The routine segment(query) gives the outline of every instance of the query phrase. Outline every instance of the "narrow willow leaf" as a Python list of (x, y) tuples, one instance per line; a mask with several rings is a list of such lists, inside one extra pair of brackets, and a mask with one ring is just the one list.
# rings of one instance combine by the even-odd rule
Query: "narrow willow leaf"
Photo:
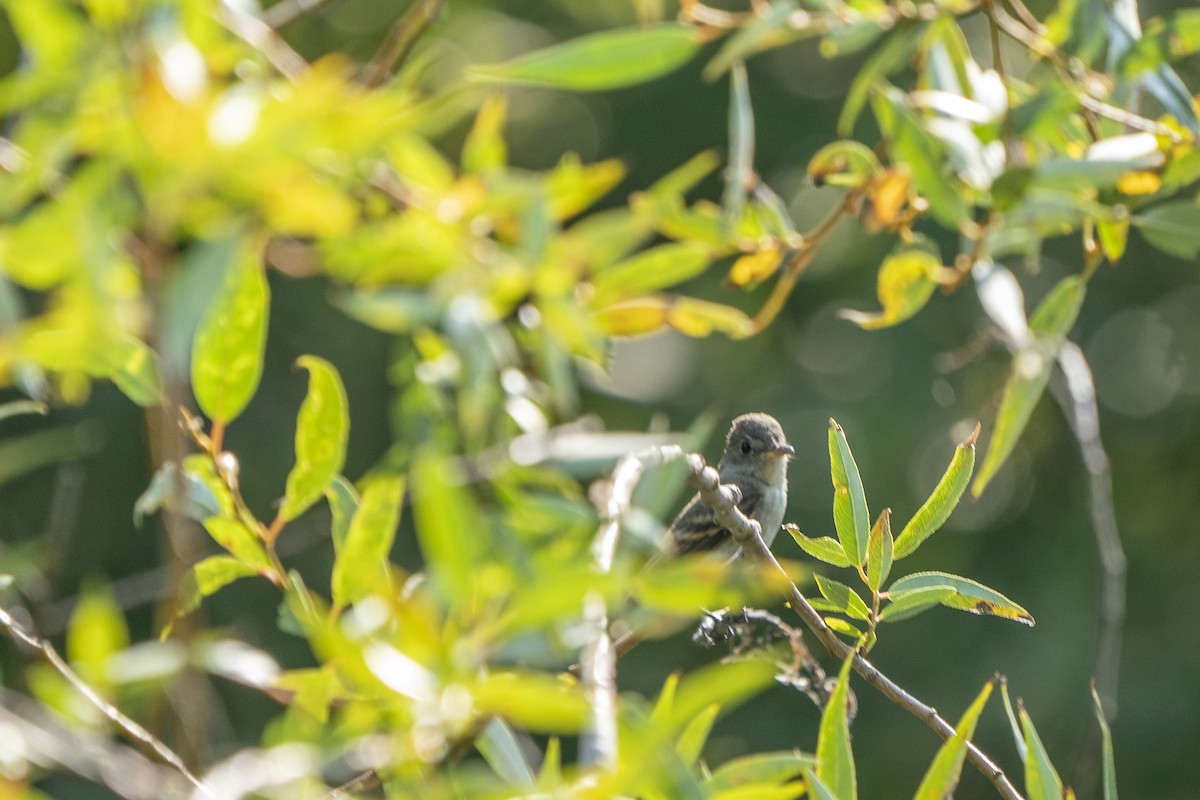
[(344, 542), (334, 562), (331, 585), (334, 602), (343, 606), (358, 602), (378, 588), (387, 575), (388, 558), (399, 520), (405, 484), (404, 477), (380, 478), (368, 485), (362, 496), (361, 502), (352, 520)]
[(1063, 800), (1063, 785), (1025, 708), (1018, 708), (1027, 753), (1025, 761), (1025, 777), (1026, 791), (1030, 800)]
[(504, 137), (504, 128), (506, 117), (506, 101), (502, 94), (493, 94), (486, 99), (476, 117), (475, 121), (464, 142), (461, 158), (464, 170), (471, 173), (486, 174), (505, 168), (507, 162), (507, 149)]
[(151, 348), (138, 339), (128, 336), (117, 336), (105, 343), (94, 352), (95, 363), (89, 366), (88, 373), (101, 375), (110, 379), (127, 397), (140, 406), (149, 406), (162, 403), (162, 388), (157, 356)]
[(658, 331), (667, 326), (667, 312), (670, 305), (668, 299), (658, 296), (649, 296), (612, 305), (597, 311), (594, 318), (598, 326), (609, 335), (631, 337)]
[(790, 524), (783, 526), (802, 549), (808, 554), (813, 557), (837, 567), (851, 567), (851, 561), (839, 541), (829, 537), (820, 537), (815, 539), (804, 536), (794, 524)]
[(231, 556), (215, 555), (195, 564), (183, 577), (178, 599), (177, 614), (182, 615), (189, 613), (198, 606), (202, 598), (209, 596), (238, 579), (258, 574), (257, 570), (244, 562)]
[(753, 170), (755, 142), (755, 129), (747, 76), (744, 64), (734, 63), (731, 73), (731, 90), (728, 117), (728, 128), (729, 144), (728, 171), (721, 203), (723, 216), (727, 223), (735, 224), (741, 219), (747, 190)]
[(732, 339), (742, 339), (752, 334), (754, 330), (754, 323), (744, 312), (731, 306), (688, 297), (678, 297), (667, 309), (666, 318), (669, 325), (676, 330), (690, 337), (705, 337), (714, 332), (720, 332)]
[(339, 475), (334, 478), (326, 489), (325, 494), (330, 506), (332, 518), (331, 533), (335, 554), (339, 552), (343, 546), (348, 535), (352, 519), (357, 511), (361, 502), (359, 495), (353, 485), (345, 478)]
[(285, 520), (295, 519), (321, 497), (343, 467), (350, 424), (346, 391), (336, 370), (328, 361), (307, 354), (298, 358), (297, 365), (309, 370), (309, 388), (298, 415), (295, 438), (296, 461), (287, 478), (286, 491), (278, 515)]
[(714, 150), (705, 150), (696, 155), (658, 180), (647, 189), (645, 194), (660, 201), (682, 197), (716, 169), (721, 163), (720, 157)]
[(851, 587), (818, 574), (814, 576), (819, 590), (824, 597), (833, 605), (836, 610), (863, 621), (868, 621), (870, 614), (869, 609), (863, 600)]
[(239, 248), (227, 272), (225, 286), (206, 313), (197, 331), (192, 350), (191, 377), (194, 394), (201, 409), (210, 419), (227, 423), (233, 421), (244, 409), (253, 395), (260, 379), (266, 338), (269, 301), (269, 289), (261, 265), (257, 240), (246, 240)]
[(841, 140), (822, 147), (810, 160), (807, 170), (809, 178), (818, 186), (826, 185), (847, 188), (858, 188), (868, 183), (880, 169), (879, 157), (872, 150), (859, 142), (851, 140)]
[(698, 762), (704, 745), (707, 740), (720, 709), (719, 705), (711, 704), (690, 720), (676, 740), (676, 749), (685, 764), (694, 765)]
[(1007, 682), (1002, 679), (1001, 686), (1001, 694), (1006, 715), (1010, 725), (1010, 730), (1014, 739), (1014, 744), (1020, 759), (1024, 763), (1027, 758), (1027, 750), (1023, 734), (1007, 689)]
[(637, 254), (597, 273), (592, 281), (597, 305), (603, 305), (624, 299), (632, 298), (679, 284), (703, 272), (709, 264), (708, 247), (694, 243), (673, 243), (658, 246)]
[(930, 536), (941, 528), (957, 505), (970, 480), (975, 460), (975, 446), (981, 426), (977, 423), (971, 434), (957, 446), (949, 466), (929, 497), (904, 527), (895, 543), (895, 558), (899, 559), (911, 554)]
[(720, 50), (704, 68), (703, 77), (711, 82), (736, 63), (744, 61), (747, 57), (764, 50), (779, 46), (798, 37), (790, 28), (787, 21), (797, 6), (794, 0), (773, 0), (764, 13), (757, 13), (746, 23), (738, 27), (734, 33), (726, 39)]
[(855, 655), (853, 651), (844, 662), (839, 673), (837, 683), (823, 711), (819, 731), (816, 753), (818, 764), (816, 775), (831, 791), (838, 800), (857, 800), (856, 772), (851, 747), (847, 712), (849, 696), (850, 670)]
[(1093, 681), (1091, 689), (1098, 722), (1102, 737), (1102, 752), (1103, 800), (1118, 800), (1115, 766), (1113, 746), (1111, 731), (1105, 715), (1102, 702)]
[(977, 614), (998, 616), (1032, 626), (1034, 622), (1033, 616), (1023, 608), (998, 592), (969, 579), (942, 572), (919, 572), (904, 577), (893, 583), (888, 594), (899, 594), (916, 589), (949, 586), (955, 590), (954, 594), (941, 602), (948, 607)]
[(46, 415), (49, 409), (45, 404), (39, 401), (27, 400), (16, 400), (6, 403), (0, 405), (0, 420), (23, 414), (35, 414)]
[[(857, 627), (845, 620), (837, 617), (823, 617), (823, 621), (831, 630), (856, 640), (860, 639), (864, 633)], [(815, 603), (813, 607), (817, 607)]]
[(843, 430), (835, 421), (830, 419), (829, 446), (831, 461), (831, 474), (835, 491), (834, 502), (834, 515), (838, 536), (844, 550), (854, 566), (860, 566), (865, 562), (870, 529), (869, 514), (860, 475)]
[(994, 682), (988, 682), (960, 719), (955, 729), (955, 734), (943, 743), (925, 775), (915, 795), (913, 800), (942, 800), (953, 795), (957, 787), (969, 742), (974, 733), (980, 715), (993, 689)]
[(808, 793), (812, 800), (841, 800), (818, 776), (812, 769), (805, 770), (806, 780), (808, 787)]
[(521, 744), (511, 726), (502, 719), (493, 717), (484, 727), (482, 733), (475, 739), (475, 745), (496, 774), (502, 778), (508, 786), (532, 789), (537, 783), (533, 766), (529, 761)]
[(880, 622), (895, 622), (910, 618), (937, 605), (945, 602), (956, 593), (955, 589), (948, 585), (937, 585), (924, 587), (902, 592), (889, 591), (890, 602), (882, 608), (880, 615)]
[(247, 566), (257, 571), (268, 571), (272, 569), (272, 564), (259, 538), (240, 520), (228, 517), (211, 517), (202, 523), (214, 541)]
[(761, 785), (780, 784), (793, 778), (805, 770), (815, 767), (817, 763), (816, 756), (796, 750), (776, 752), (759, 753), (734, 759), (725, 763), (715, 770), (707, 784), (708, 789), (715, 794), (721, 792), (740, 788), (750, 785)]
[(837, 131), (840, 136), (849, 136), (856, 121), (872, 90), (878, 81), (903, 67), (916, 50), (925, 29), (924, 25), (910, 25), (900, 25), (877, 47), (859, 70), (846, 96), (846, 100), (837, 123)]
[(1086, 284), (1079, 276), (1070, 276), (1059, 283), (1043, 300), (1030, 318), (1029, 327), (1037, 339), (1037, 344), (1023, 349), (1017, 353), (1001, 401), (994, 432), (981, 468), (972, 485), (972, 494), (978, 498), (1013, 450), (1047, 384), (1057, 349), (1077, 318), (1084, 299)]
[(648, 81), (672, 71), (691, 59), (702, 45), (694, 27), (673, 23), (666, 23), (647, 27), (617, 29), (584, 36), (525, 55), (504, 63), (474, 67), (469, 74), (472, 79), (487, 83), (520, 83), (554, 87), (579, 91), (597, 91), (618, 88)]
[(1200, 208), (1195, 201), (1186, 200), (1163, 203), (1143, 212), (1139, 212), (1133, 219), (1133, 225), (1150, 244), (1161, 251), (1185, 260), (1194, 261), (1200, 254), (1200, 225), (1195, 224), (1200, 215)]
[(894, 555), (894, 543), (890, 523), (891, 509), (885, 509), (877, 520), (871, 532), (868, 544), (867, 573), (868, 579), (867, 583), (872, 592), (877, 592), (886, 581), (892, 568)]
[(469, 493), (455, 481), (451, 459), (428, 447), (416, 452), (411, 470), (413, 511), (417, 537), (430, 574), (441, 597), (448, 602), (459, 602), (474, 595), (476, 572), (485, 559), (486, 524)]
[(932, 295), (937, 285), (942, 266), (940, 257), (923, 246), (906, 246), (887, 257), (879, 269), (877, 281), (877, 295), (882, 307), (879, 312), (867, 312), (845, 309), (840, 312), (841, 317), (852, 322), (865, 330), (874, 330), (892, 326), (907, 320), (920, 311)]
[(563, 783), (561, 753), (561, 739), (552, 736), (548, 740), (536, 781), (536, 785), (541, 790), (551, 792), (562, 787)]
[(509, 672), (495, 671), (484, 675), (469, 687), (474, 706), (483, 715), (495, 714), (524, 729), (540, 733), (576, 734), (590, 717), (587, 697), (581, 686), (568, 684), (554, 676), (540, 672), (514, 670)]

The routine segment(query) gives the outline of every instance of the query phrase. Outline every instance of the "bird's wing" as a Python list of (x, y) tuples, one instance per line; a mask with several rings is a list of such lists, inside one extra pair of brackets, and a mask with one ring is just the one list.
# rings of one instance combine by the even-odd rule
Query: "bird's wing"
[[(718, 523), (714, 512), (701, 499), (698, 493), (683, 509), (669, 528), (667, 557), (671, 557), (690, 553), (705, 552), (717, 549), (729, 542), (731, 538), (730, 532)], [(762, 492), (755, 489), (739, 487), (742, 496), (737, 508), (745, 515), (753, 518), (762, 498)]]

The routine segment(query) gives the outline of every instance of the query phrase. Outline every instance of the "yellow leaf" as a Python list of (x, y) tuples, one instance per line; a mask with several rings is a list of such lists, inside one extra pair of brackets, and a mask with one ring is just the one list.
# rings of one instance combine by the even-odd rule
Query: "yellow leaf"
[(756, 285), (767, 278), (777, 270), (782, 259), (782, 254), (777, 247), (769, 247), (753, 253), (744, 254), (736, 260), (730, 269), (727, 279), (729, 284), (736, 286)]
[(1162, 179), (1157, 173), (1146, 171), (1132, 171), (1124, 174), (1117, 182), (1117, 189), (1123, 194), (1132, 196), (1153, 194), (1158, 191), (1162, 184)]
[(667, 322), (668, 303), (663, 297), (651, 296), (615, 304), (597, 312), (596, 320), (603, 330), (614, 336), (631, 336), (648, 333), (661, 329)]

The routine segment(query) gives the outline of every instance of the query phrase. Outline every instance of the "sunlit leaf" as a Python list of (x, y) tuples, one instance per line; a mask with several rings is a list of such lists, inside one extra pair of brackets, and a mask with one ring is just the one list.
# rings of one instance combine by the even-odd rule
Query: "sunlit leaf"
[(847, 715), (850, 687), (850, 669), (855, 655), (853, 651), (845, 660), (840, 670), (836, 686), (830, 696), (822, 713), (816, 752), (818, 763), (816, 775), (831, 791), (838, 800), (857, 800), (857, 785), (855, 765), (851, 748), (849, 726)]
[(0, 404), (0, 420), (24, 414), (37, 414), (44, 415), (48, 413), (48, 407), (43, 403), (39, 401), (27, 400), (15, 400), (6, 403)]
[(815, 756), (796, 750), (787, 751), (758, 753), (734, 759), (723, 764), (713, 771), (712, 777), (708, 782), (708, 788), (715, 793), (750, 785), (780, 784), (798, 775), (807, 768), (815, 767), (817, 762)]
[(676, 747), (681, 759), (688, 764), (694, 764), (698, 762), (704, 745), (720, 710), (720, 705), (714, 704), (704, 709), (689, 722), (677, 738)]
[(842, 428), (831, 418), (829, 432), (829, 445), (832, 479), (835, 492), (833, 510), (838, 537), (845, 552), (855, 566), (860, 566), (865, 562), (871, 524), (861, 477)]
[(589, 207), (606, 194), (625, 177), (626, 169), (620, 161), (612, 159), (586, 165), (581, 164), (577, 155), (570, 153), (564, 155), (556, 166), (546, 177), (546, 188), (548, 192), (549, 212), (553, 219), (560, 220), (572, 217)]
[(750, 55), (779, 46), (795, 39), (799, 35), (787, 24), (790, 16), (797, 6), (794, 0), (773, 0), (765, 12), (753, 15), (749, 21), (736, 29), (733, 34), (727, 37), (722, 47), (704, 68), (703, 77), (708, 81), (714, 80), (736, 63), (743, 61)]
[(868, 544), (867, 571), (867, 585), (874, 591), (878, 591), (882, 585), (886, 581), (892, 567), (894, 556), (894, 543), (890, 523), (891, 509), (885, 509), (880, 515), (871, 531)]
[(594, 91), (618, 88), (651, 80), (674, 70), (692, 58), (702, 43), (692, 27), (673, 22), (640, 28), (614, 29), (584, 36), (525, 55), (504, 63), (474, 66), (469, 74), (475, 80), (487, 83), (523, 83), (582, 91)]
[(468, 687), (478, 713), (496, 715), (520, 727), (533, 732), (566, 734), (577, 733), (589, 717), (589, 707), (586, 695), (581, 687), (572, 685), (552, 675), (537, 672), (509, 671), (485, 675)]
[(1130, 218), (1123, 215), (1112, 219), (1097, 219), (1096, 224), (1096, 234), (1105, 257), (1115, 265), (1125, 253), (1130, 227)]
[(809, 538), (803, 535), (795, 525), (790, 524), (783, 526), (804, 551), (813, 557), (837, 567), (851, 567), (851, 561), (842, 546), (841, 542), (830, 537)]
[(869, 180), (866, 186), (862, 216), (863, 225), (869, 231), (895, 230), (908, 225), (915, 216), (914, 207), (915, 192), (913, 188), (911, 170), (903, 163), (876, 172)]
[(969, 579), (941, 572), (932, 571), (915, 573), (899, 579), (889, 587), (889, 595), (900, 595), (913, 590), (934, 587), (952, 587), (955, 593), (940, 602), (945, 606), (978, 614), (996, 616), (1017, 621), (1031, 626), (1035, 623), (1033, 616), (1023, 608), (998, 592)]
[(592, 281), (598, 304), (606, 304), (677, 285), (703, 272), (709, 264), (708, 248), (692, 243), (673, 243), (658, 246), (637, 254), (597, 273)]
[(335, 553), (339, 552), (344, 544), (349, 532), (351, 522), (360, 505), (361, 501), (357, 491), (351, 483), (343, 477), (339, 475), (332, 480), (325, 490), (325, 495), (330, 505), (332, 518), (331, 533)]
[(776, 247), (768, 247), (740, 256), (730, 268), (727, 278), (728, 284), (738, 287), (755, 286), (772, 275), (778, 269), (783, 257), (782, 251)]
[(870, 610), (860, 596), (849, 586), (817, 574), (815, 578), (818, 588), (822, 594), (836, 610), (863, 621), (868, 621), (870, 614)]
[(255, 570), (268, 571), (272, 569), (272, 564), (259, 538), (240, 520), (227, 517), (212, 517), (203, 521), (205, 528), (213, 539), (232, 555), (245, 564)]
[(501, 718), (494, 717), (489, 720), (476, 740), (475, 745), (493, 770), (511, 786), (531, 789), (541, 780), (535, 776), (534, 770), (513, 729)]
[(1134, 216), (1131, 223), (1151, 245), (1164, 252), (1185, 260), (1195, 260), (1200, 254), (1200, 205), (1193, 201), (1171, 201), (1153, 207)]
[(928, 248), (908, 246), (888, 256), (879, 269), (876, 291), (883, 310), (873, 313), (850, 310), (843, 310), (840, 315), (867, 330), (879, 329), (900, 323), (914, 316), (926, 303), (937, 286), (942, 267), (940, 257)]
[(895, 558), (900, 559), (914, 552), (928, 537), (941, 528), (957, 505), (970, 480), (975, 460), (975, 445), (980, 429), (978, 423), (968, 438), (958, 445), (947, 469), (929, 497), (904, 527), (895, 543)]
[(957, 787), (969, 742), (973, 736), (980, 715), (991, 693), (994, 683), (989, 681), (964, 713), (955, 728), (955, 733), (943, 743), (925, 775), (915, 795), (913, 800), (941, 800), (952, 797)]
[(880, 611), (880, 621), (888, 621), (895, 622), (910, 618), (950, 599), (956, 592), (953, 586), (940, 584), (898, 592), (893, 589), (888, 592), (889, 601)]
[(859, 69), (846, 96), (846, 100), (838, 120), (837, 129), (839, 135), (848, 136), (852, 131), (853, 127), (875, 84), (888, 75), (901, 69), (915, 52), (925, 29), (923, 24), (898, 25), (879, 46), (875, 48), (871, 55)]
[(611, 336), (634, 336), (650, 333), (661, 329), (667, 325), (667, 312), (671, 304), (665, 297), (649, 296), (612, 305), (602, 309), (595, 314), (596, 323)]
[(243, 577), (248, 577), (258, 574), (257, 570), (241, 560), (230, 556), (219, 555), (209, 557), (196, 564), (185, 574), (180, 587), (177, 611), (180, 616), (189, 613), (198, 606), (202, 598), (212, 595), (224, 587)]
[(89, 372), (110, 378), (123, 393), (137, 404), (143, 406), (156, 405), (162, 401), (162, 389), (157, 356), (146, 344), (137, 339), (127, 336), (117, 336), (98, 347), (94, 366)]
[(266, 337), (269, 295), (266, 279), (259, 264), (259, 246), (249, 239), (242, 244), (229, 267), (224, 288), (205, 315), (193, 343), (191, 373), (193, 390), (202, 411), (211, 419), (227, 423), (233, 421), (243, 410), (256, 390), (261, 374)]
[(506, 102), (503, 95), (495, 94), (487, 98), (476, 117), (475, 122), (468, 134), (463, 146), (462, 160), (464, 171), (486, 174), (503, 168), (507, 162), (507, 146), (503, 135), (506, 118)]
[(297, 418), (295, 438), (296, 461), (287, 478), (286, 488), (279, 515), (284, 520), (295, 519), (322, 496), (343, 467), (349, 430), (349, 411), (345, 390), (337, 371), (329, 362), (314, 356), (305, 355), (295, 362), (309, 372), (309, 387)]
[(825, 783), (816, 773), (814, 770), (806, 769), (805, 772), (809, 795), (811, 796), (812, 800), (841, 800)]
[(703, 337), (715, 332), (720, 332), (733, 339), (742, 339), (754, 332), (754, 322), (737, 308), (688, 297), (679, 297), (667, 308), (666, 321), (670, 326), (686, 335), (694, 337)]
[(322, 722), (328, 721), (330, 703), (343, 692), (336, 672), (333, 668), (323, 668), (290, 670), (277, 677), (274, 682), (274, 687), (292, 693), (291, 705), (302, 710)]
[(376, 479), (366, 487), (334, 563), (331, 584), (332, 595), (335, 603), (345, 605), (357, 603), (378, 588), (387, 575), (388, 558), (398, 525), (405, 484), (404, 477)]
[(474, 595), (474, 581), (480, 566), (485, 562), (484, 547), (488, 537), (486, 524), (467, 489), (458, 483), (451, 460), (430, 446), (417, 452), (410, 472), (413, 511), (417, 537), (430, 574), (441, 597), (448, 601), (465, 601)]
[(85, 681), (98, 688), (108, 688), (112, 683), (106, 673), (106, 663), (110, 657), (129, 646), (129, 632), (122, 612), (111, 592), (105, 586), (89, 583), (85, 588), (79, 601), (72, 612), (67, 626), (66, 643), (67, 656), (76, 670)]
[(1022, 727), (1027, 754), (1025, 760), (1025, 783), (1029, 800), (1063, 800), (1063, 785), (1044, 747), (1030, 717), (1024, 708), (1019, 708), (1018, 712)]
[(807, 170), (808, 176), (816, 186), (827, 185), (849, 188), (859, 188), (872, 179), (880, 168), (879, 159), (871, 149), (859, 142), (851, 140), (841, 140), (824, 146), (810, 160)]

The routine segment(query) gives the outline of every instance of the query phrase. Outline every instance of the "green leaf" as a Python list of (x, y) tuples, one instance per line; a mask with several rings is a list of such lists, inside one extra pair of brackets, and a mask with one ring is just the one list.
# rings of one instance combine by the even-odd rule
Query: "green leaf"
[(729, 224), (735, 225), (741, 220), (745, 201), (746, 192), (753, 170), (755, 142), (755, 130), (754, 119), (745, 67), (740, 62), (733, 65), (731, 72), (731, 90), (727, 124), (729, 141), (728, 169), (721, 203), (723, 219)]
[(567, 684), (556, 676), (539, 672), (514, 670), (487, 674), (476, 681), (470, 688), (475, 710), (482, 715), (494, 714), (522, 728), (537, 733), (577, 734), (589, 718), (589, 707), (587, 697), (581, 686)]
[(898, 595), (912, 590), (930, 587), (952, 587), (956, 592), (941, 603), (948, 607), (983, 615), (991, 615), (1013, 620), (1032, 626), (1035, 620), (1025, 609), (994, 590), (969, 579), (947, 573), (930, 571), (911, 574), (896, 581), (889, 589), (889, 593)]
[(387, 577), (388, 558), (399, 521), (405, 483), (403, 476), (377, 479), (366, 487), (360, 503), (352, 519), (344, 542), (336, 558), (333, 569), (331, 587), (334, 602), (342, 606), (356, 603), (374, 592)]
[(815, 578), (818, 588), (823, 596), (831, 603), (836, 610), (866, 622), (870, 616), (870, 610), (858, 594), (849, 586), (817, 574)]
[(752, 334), (754, 330), (754, 323), (745, 313), (734, 307), (689, 297), (677, 297), (666, 310), (666, 321), (674, 329), (690, 337), (704, 337), (719, 331), (734, 340), (742, 339)]
[(266, 336), (269, 301), (269, 290), (259, 259), (257, 239), (243, 242), (227, 272), (225, 286), (205, 315), (196, 334), (192, 350), (191, 375), (193, 390), (201, 410), (212, 420), (227, 423), (233, 421), (242, 412), (257, 388), (261, 375)]
[(1010, 731), (1014, 739), (1015, 748), (1023, 764), (1026, 760), (1028, 751), (1023, 734), (1007, 689), (1007, 681), (1001, 678), (1001, 694), (1006, 716), (1010, 725)]
[(336, 369), (326, 361), (314, 356), (306, 355), (299, 358), (296, 363), (309, 371), (309, 388), (298, 415), (295, 438), (296, 461), (287, 478), (286, 489), (279, 514), (282, 519), (289, 521), (296, 518), (320, 498), (340, 471), (344, 463), (350, 423), (346, 393)]
[(691, 242), (664, 244), (641, 252), (596, 273), (593, 283), (597, 306), (624, 299), (634, 297), (679, 284), (703, 272), (709, 264), (708, 247)]
[(48, 406), (40, 401), (28, 400), (15, 400), (0, 405), (0, 420), (24, 414), (35, 414), (46, 415), (49, 410)]
[[(140, 527), (145, 517), (163, 508), (179, 513), (200, 522), (212, 517), (221, 516), (226, 513), (217, 495), (206, 481), (188, 471), (181, 476), (175, 462), (165, 462), (154, 475), (148, 487), (135, 502), (133, 512), (134, 524)], [(178, 489), (183, 486), (183, 503), (178, 496)]]
[(838, 537), (845, 552), (855, 566), (860, 566), (865, 562), (870, 529), (869, 514), (860, 475), (843, 430), (835, 421), (830, 419), (829, 446), (831, 462), (831, 474), (835, 491), (833, 508)]
[[(853, 639), (858, 640), (863, 636), (863, 632), (858, 628), (844, 619), (836, 617), (824, 617), (823, 620), (830, 629)], [(817, 603), (813, 601), (814, 608), (819, 608)]]
[(827, 786), (838, 800), (857, 800), (856, 772), (851, 747), (847, 713), (849, 693), (850, 670), (855, 655), (852, 651), (841, 667), (836, 685), (823, 711), (819, 731), (816, 753), (818, 764), (816, 777)]
[(882, 307), (881, 311), (872, 313), (847, 309), (840, 311), (840, 316), (867, 330), (875, 330), (896, 325), (912, 317), (923, 308), (938, 285), (938, 279), (942, 270), (941, 257), (924, 246), (905, 246), (886, 258), (879, 269), (877, 281), (877, 296)]
[(774, 0), (764, 13), (755, 13), (747, 23), (741, 25), (728, 37), (719, 51), (704, 68), (703, 77), (707, 80), (714, 80), (736, 62), (741, 62), (753, 54), (785, 44), (796, 39), (800, 34), (792, 30), (788, 23), (789, 18), (797, 6), (794, 0)]
[(714, 703), (707, 707), (689, 721), (677, 738), (676, 747), (682, 761), (687, 764), (694, 765), (698, 762), (704, 745), (720, 710), (720, 706)]
[(351, 522), (360, 505), (361, 501), (355, 488), (347, 479), (339, 475), (334, 478), (326, 489), (325, 494), (330, 506), (332, 518), (331, 533), (335, 554), (341, 550), (349, 533)]
[(508, 786), (532, 789), (538, 782), (527, 756), (510, 725), (502, 719), (494, 717), (488, 721), (480, 735), (475, 740), (475, 745), (496, 774), (502, 778)]
[(238, 579), (259, 574), (253, 567), (232, 556), (216, 555), (207, 558), (191, 567), (182, 579), (176, 614), (181, 616), (191, 612), (198, 606), (202, 598), (209, 596)]
[(708, 788), (714, 794), (751, 785), (767, 785), (780, 784), (793, 778), (807, 768), (814, 768), (817, 763), (816, 756), (796, 750), (778, 752), (758, 753), (737, 758), (727, 762), (715, 770), (708, 782)]
[(851, 567), (851, 561), (839, 541), (829, 537), (810, 538), (803, 535), (797, 526), (789, 523), (783, 527), (804, 551), (813, 557), (837, 567)]
[(952, 797), (957, 787), (969, 742), (974, 733), (980, 715), (992, 691), (994, 682), (988, 682), (960, 719), (955, 729), (955, 734), (943, 743), (925, 775), (915, 795), (913, 800), (941, 800)]
[(1150, 244), (1159, 250), (1182, 259), (1193, 261), (1200, 255), (1200, 205), (1193, 201), (1182, 200), (1169, 202), (1158, 205), (1133, 217), (1132, 224)]
[(849, 91), (837, 124), (838, 136), (849, 136), (872, 88), (888, 75), (901, 69), (916, 51), (925, 29), (924, 24), (901, 24), (876, 48), (858, 71)]
[(89, 373), (109, 378), (131, 400), (141, 406), (158, 405), (162, 400), (162, 389), (157, 356), (146, 344), (131, 336), (117, 336), (97, 348), (94, 355), (95, 363), (89, 367)]
[(812, 800), (841, 800), (818, 776), (814, 771), (810, 769), (805, 770), (806, 781), (808, 785), (808, 793)]
[(475, 581), (476, 572), (485, 561), (484, 544), (487, 533), (486, 525), (472, 497), (462, 486), (453, 472), (453, 462), (430, 446), (416, 452), (411, 470), (413, 511), (417, 537), (430, 574), (441, 597), (450, 602), (464, 602), (476, 594)]
[(68, 624), (66, 636), (66, 649), (68, 659), (83, 679), (91, 685), (106, 691), (113, 684), (105, 668), (109, 658), (129, 646), (129, 632), (122, 612), (108, 588), (90, 581), (85, 586), (80, 600), (72, 612)]
[(894, 554), (894, 543), (890, 523), (891, 509), (885, 509), (880, 515), (872, 529), (868, 543), (867, 574), (867, 583), (872, 592), (877, 592), (887, 579), (893, 564)]
[(1030, 717), (1024, 708), (1019, 708), (1018, 711), (1022, 727), (1027, 754), (1025, 760), (1025, 783), (1029, 800), (1062, 800), (1063, 794), (1062, 783), (1038, 735)]
[(880, 169), (879, 157), (872, 150), (859, 142), (851, 140), (841, 140), (822, 147), (810, 160), (807, 170), (809, 178), (818, 186), (826, 185), (856, 189), (870, 181)]
[(1102, 736), (1102, 764), (1103, 786), (1103, 800), (1118, 800), (1115, 766), (1113, 747), (1111, 732), (1104, 711), (1102, 702), (1093, 681), (1091, 689), (1096, 711), (1097, 720)]
[(930, 536), (944, 524), (958, 503), (970, 480), (975, 460), (975, 445), (980, 429), (978, 423), (968, 438), (958, 445), (947, 469), (929, 497), (904, 527), (895, 543), (895, 558), (900, 559), (912, 553)]
[(261, 541), (242, 521), (228, 517), (212, 517), (203, 521), (204, 527), (217, 543), (240, 561), (255, 570), (270, 571), (273, 567)]
[(504, 168), (507, 163), (507, 147), (503, 136), (506, 117), (506, 102), (503, 95), (493, 94), (485, 100), (464, 142), (461, 158), (464, 170), (472, 173), (487, 174)]
[(1038, 342), (1018, 352), (1014, 357), (1012, 370), (1006, 384), (999, 408), (994, 432), (981, 468), (972, 485), (972, 494), (978, 497), (1012, 452), (1048, 382), (1057, 349), (1077, 318), (1085, 295), (1086, 284), (1079, 276), (1069, 276), (1061, 281), (1043, 300), (1030, 318), (1029, 327)]
[(323, 668), (289, 670), (276, 678), (273, 686), (292, 693), (290, 705), (303, 711), (323, 723), (328, 720), (330, 703), (342, 692), (337, 672), (329, 665)]
[(468, 73), (472, 79), (486, 83), (513, 83), (538, 85), (580, 91), (598, 91), (618, 88), (648, 81), (671, 72), (691, 59), (700, 48), (701, 42), (694, 28), (676, 23), (666, 23), (653, 26), (610, 30), (584, 36), (498, 64), (476, 66)]
[(946, 584), (913, 589), (903, 592), (889, 591), (890, 602), (881, 609), (880, 616), (880, 622), (895, 622), (910, 618), (934, 606), (945, 602), (957, 592), (953, 587)]

